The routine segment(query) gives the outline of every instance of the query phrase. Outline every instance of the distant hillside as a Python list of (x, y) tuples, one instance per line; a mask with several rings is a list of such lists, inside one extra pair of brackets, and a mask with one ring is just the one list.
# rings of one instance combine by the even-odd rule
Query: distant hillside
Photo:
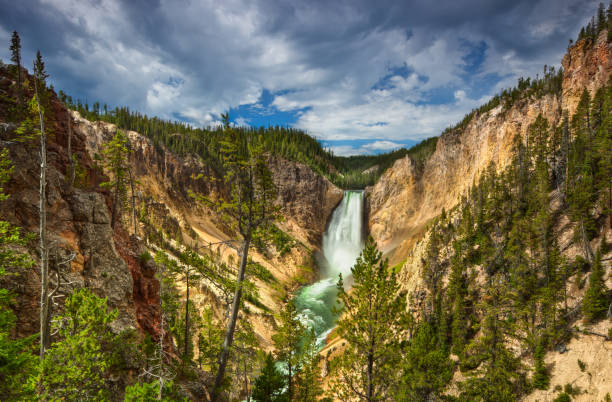
[[(318, 140), (301, 130), (287, 127), (272, 126), (259, 128), (243, 127), (235, 128), (251, 141), (261, 142), (262, 146), (273, 155), (304, 163), (339, 187), (346, 189), (360, 189), (375, 183), (382, 173), (396, 160), (409, 154), (422, 161), (435, 150), (435, 139), (429, 139), (409, 149), (404, 148), (384, 154), (346, 157), (337, 156), (322, 147)], [(73, 99), (60, 90), (59, 97), (70, 109), (78, 111), (83, 117), (91, 121), (102, 121), (115, 124), (122, 128), (142, 133), (153, 141), (156, 146), (164, 146), (182, 156), (189, 154), (197, 154), (213, 169), (220, 171), (221, 163), (215, 150), (222, 136), (222, 127), (197, 128), (181, 121), (171, 121), (145, 115), (126, 107), (109, 108), (96, 102), (90, 107), (89, 103)], [(378, 170), (364, 173), (365, 170), (378, 164)]]

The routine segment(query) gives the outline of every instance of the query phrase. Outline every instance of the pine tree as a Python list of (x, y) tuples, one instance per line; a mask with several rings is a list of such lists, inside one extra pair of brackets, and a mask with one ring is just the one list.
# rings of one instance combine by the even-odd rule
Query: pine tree
[(305, 357), (303, 347), (303, 341), (306, 334), (306, 328), (301, 321), (294, 303), (290, 301), (281, 312), (279, 318), (280, 324), (275, 335), (272, 337), (276, 351), (277, 359), (282, 362), (287, 371), (287, 395), (290, 400), (293, 400), (294, 392), (294, 376), (296, 376), (297, 372), (305, 363)]
[(21, 41), (17, 31), (13, 31), (10, 48), (11, 54), (11, 60), (16, 64), (17, 70), (17, 88), (18, 102), (20, 106), (22, 102), (21, 95), (22, 88), (21, 81)]
[(314, 332), (308, 336), (310, 340), (306, 343), (305, 350), (305, 355), (307, 356), (306, 363), (301, 367), (299, 375), (297, 379), (297, 384), (295, 395), (295, 400), (302, 402), (317, 402), (323, 394), (322, 384), (321, 369), (319, 366), (321, 359), (320, 355), (318, 355), (318, 349), (315, 341)]
[(536, 389), (540, 389), (545, 390), (549, 388), (550, 384), (550, 376), (544, 362), (545, 351), (541, 341), (536, 348), (534, 355), (535, 365), (535, 369), (533, 377), (533, 385)]
[(606, 15), (606, 11), (604, 5), (600, 1), (598, 8), (597, 14), (596, 31), (598, 35), (602, 30), (606, 29), (607, 22)]
[(582, 245), (584, 255), (591, 263), (593, 260), (593, 252), (589, 243), (594, 224), (591, 210), (594, 203), (594, 186), (593, 175), (595, 164), (593, 150), (593, 132), (591, 124), (591, 113), (590, 109), (591, 99), (586, 88), (582, 95), (575, 114), (572, 119), (571, 126), (575, 138), (571, 148), (569, 166), (570, 173), (568, 177), (572, 185), (568, 193), (568, 200), (571, 218), (576, 223), (575, 230), (575, 237)]
[(40, 50), (37, 50), (36, 58), (34, 62), (34, 69), (36, 78), (42, 83), (41, 87), (44, 88), (45, 86), (44, 84), (46, 79), (49, 77), (48, 73), (46, 72), (45, 65)]
[(247, 400), (251, 392), (249, 388), (250, 386), (250, 378), (253, 377), (255, 370), (259, 368), (258, 355), (261, 349), (259, 341), (255, 333), (252, 325), (246, 320), (242, 320), (237, 327), (235, 338), (230, 358), (235, 374), (236, 381), (233, 384), (233, 388), (239, 390), (239, 395), (243, 395)]
[[(178, 262), (170, 258), (165, 254), (161, 254), (157, 259), (166, 266), (169, 274), (181, 276), (185, 287), (185, 294), (184, 313), (183, 320), (178, 320), (178, 326), (182, 327), (182, 336), (178, 337), (183, 350), (183, 360), (186, 362), (191, 361), (193, 353), (191, 346), (191, 339), (190, 334), (199, 326), (199, 316), (194, 314), (195, 308), (190, 301), (190, 289), (199, 285), (205, 277), (212, 277), (212, 263), (207, 257), (200, 255), (193, 249), (187, 249), (182, 252), (178, 253)], [(194, 317), (190, 321), (190, 316)]]
[(286, 385), (282, 375), (277, 368), (271, 353), (269, 353), (266, 357), (264, 366), (260, 375), (255, 382), (252, 395), (253, 400), (257, 402), (284, 402), (289, 400), (284, 393), (284, 389)]
[(230, 126), (229, 121), (229, 114), (224, 114), (224, 136), (221, 142), (220, 152), (225, 173), (224, 180), (229, 189), (228, 197), (217, 200), (210, 200), (205, 197), (194, 195), (198, 199), (215, 206), (222, 215), (225, 222), (241, 236), (240, 261), (231, 311), (219, 361), (218, 369), (211, 395), (212, 402), (218, 399), (221, 386), (225, 378), (225, 372), (237, 322), (243, 290), (243, 286), (247, 265), (249, 248), (253, 239), (259, 236), (269, 228), (277, 217), (278, 209), (273, 202), (276, 197), (276, 190), (262, 145), (243, 137), (240, 132)]
[(47, 234), (47, 193), (46, 189), (47, 183), (47, 134), (45, 130), (45, 113), (46, 85), (45, 81), (48, 75), (45, 71), (45, 68), (40, 51), (38, 51), (33, 70), (34, 74), (35, 98), (31, 105), (36, 107), (40, 126), (40, 169), (39, 192), (39, 235), (41, 270), (40, 326), (40, 359), (42, 360), (46, 350), (50, 344), (51, 301), (49, 293), (49, 246)]
[(514, 401), (518, 395), (525, 391), (526, 387), (522, 364), (507, 346), (509, 336), (515, 334), (516, 330), (512, 322), (508, 318), (512, 304), (509, 300), (507, 282), (499, 272), (491, 278), (479, 307), (482, 311), (481, 336), (468, 348), (476, 361), (478, 370), (465, 381), (461, 386), (462, 391), (461, 398), (467, 400), (490, 401)]
[(463, 265), (460, 258), (461, 254), (461, 244), (458, 240), (454, 245), (455, 252), (451, 260), (451, 272), (449, 280), (449, 284), (447, 288), (452, 302), (451, 334), (452, 352), (460, 356), (464, 349), (469, 333), (466, 301), (467, 295), (467, 286), (466, 279), (463, 274)]
[(422, 321), (417, 327), (404, 356), (404, 362), (402, 370), (402, 379), (397, 396), (398, 401), (417, 401), (436, 400), (441, 396), (441, 392), (452, 378), (454, 363), (448, 357), (448, 353), (441, 348), (434, 329), (428, 322)]
[(117, 318), (117, 311), (107, 311), (107, 298), (98, 298), (89, 289), (85, 288), (73, 293), (65, 302), (65, 313), (58, 317), (54, 324), (60, 340), (52, 345), (47, 351), (41, 363), (40, 377), (38, 379), (40, 390), (40, 397), (44, 400), (85, 400), (100, 401), (107, 400), (110, 396), (105, 384), (105, 379), (112, 365), (110, 352), (114, 347), (114, 336), (110, 328), (110, 323)]
[(128, 169), (128, 142), (127, 138), (122, 130), (117, 130), (112, 140), (103, 146), (102, 153), (104, 166), (112, 175), (111, 180), (101, 183), (101, 186), (109, 189), (113, 195), (113, 199), (111, 219), (111, 226), (114, 227), (121, 210), (127, 201)]
[(440, 313), (440, 280), (445, 271), (445, 267), (441, 264), (439, 256), (441, 243), (441, 238), (437, 225), (430, 231), (430, 235), (423, 267), (425, 284), (429, 292), (426, 305), (426, 309), (424, 313), (426, 317), (437, 317)]
[(341, 400), (358, 398), (367, 401), (381, 400), (397, 386), (399, 381), (398, 374), (401, 364), (402, 340), (406, 334), (406, 325), (407, 320), (405, 295), (401, 293), (395, 272), (390, 272), (387, 262), (376, 248), (374, 241), (370, 237), (351, 271), (355, 282), (350, 292), (345, 291), (341, 276), (338, 285), (338, 301), (342, 307), (343, 314), (338, 322), (337, 331), (339, 336), (346, 341), (346, 347), (342, 354), (332, 360), (332, 371), (335, 375), (331, 389), (335, 396)]
[(588, 287), (584, 295), (582, 306), (582, 310), (585, 322), (592, 322), (604, 316), (608, 308), (608, 290), (605, 283), (605, 272), (601, 260), (601, 247), (597, 252), (592, 267), (591, 274), (589, 278)]
[(152, 402), (157, 401), (170, 402), (182, 399), (174, 390), (174, 385), (172, 381), (165, 383), (163, 391), (164, 396), (160, 399), (159, 396), (159, 381), (158, 380), (148, 383), (147, 382), (134, 384), (125, 388), (124, 402)]
[(609, 222), (608, 225), (612, 225), (612, 111), (612, 79), (610, 79), (606, 88), (600, 92), (602, 92), (601, 112), (600, 117), (601, 122), (596, 132), (596, 145), (598, 162), (597, 165), (597, 173), (595, 179), (598, 188), (601, 195), (601, 204), (604, 214), (606, 214)]
[(607, 26), (608, 34), (607, 41), (610, 42), (612, 41), (612, 2), (611, 2), (608, 7), (607, 10), (606, 15), (607, 13)]
[(199, 352), (198, 361), (200, 368), (212, 373), (217, 370), (217, 360), (221, 349), (221, 345), (223, 338), (223, 332), (221, 324), (214, 319), (212, 309), (208, 306), (202, 313), (202, 327), (198, 336), (198, 348)]
[(159, 282), (159, 294), (158, 292), (159, 304), (160, 318), (158, 329), (158, 339), (153, 351), (153, 355), (144, 373), (149, 378), (153, 378), (158, 385), (157, 392), (157, 399), (162, 400), (170, 383), (175, 376), (175, 374), (168, 363), (170, 359), (166, 350), (169, 339), (166, 327), (172, 327), (172, 322), (176, 320), (178, 308), (178, 296), (174, 290), (174, 285), (168, 268), (166, 265), (168, 259), (164, 252), (160, 250), (155, 254), (155, 260), (157, 267), (156, 277)]

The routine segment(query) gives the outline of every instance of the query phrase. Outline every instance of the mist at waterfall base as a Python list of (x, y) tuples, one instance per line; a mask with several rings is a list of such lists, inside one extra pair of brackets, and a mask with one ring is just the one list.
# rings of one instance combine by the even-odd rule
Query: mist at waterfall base
[(351, 269), (360, 253), (363, 247), (363, 191), (345, 191), (342, 201), (333, 212), (327, 229), (323, 236), (321, 256), (319, 263), (320, 273), (320, 280), (311, 285), (302, 288), (296, 293), (294, 301), (303, 323), (309, 328), (314, 330), (319, 347), (323, 346), (326, 337), (334, 327), (337, 316), (333, 311), (333, 307), (337, 305), (336, 299), (339, 274), (341, 273), (346, 286), (350, 281)]

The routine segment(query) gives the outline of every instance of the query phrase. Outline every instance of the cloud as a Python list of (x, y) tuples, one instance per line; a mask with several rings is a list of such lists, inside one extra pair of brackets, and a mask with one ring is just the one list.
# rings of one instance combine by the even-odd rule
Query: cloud
[(338, 146), (333, 146), (329, 148), (334, 154), (338, 156), (342, 156), (361, 155), (369, 153), (366, 149), (352, 146), (353, 145), (336, 145)]
[(386, 140), (335, 140), (331, 141), (324, 141), (324, 146), (332, 151), (335, 155), (344, 156), (356, 155), (375, 154), (383, 153), (402, 148), (409, 148), (416, 143), (413, 141), (401, 142), (397, 142)]
[[(55, 87), (81, 99), (99, 100), (110, 105), (128, 105), (133, 109), (171, 119), (180, 118), (201, 126), (219, 124), (219, 113), (231, 109), (237, 112), (234, 123), (286, 123), (304, 129), (322, 139), (367, 139), (374, 143), (384, 140), (393, 143), (435, 135), (504, 87), (512, 86), (519, 76), (535, 76), (545, 64), (558, 65), (568, 41), (596, 10), (598, 1), (576, 0), (463, 0), (442, 0), (434, 6), (428, 1), (309, 0), (229, 0), (225, 1), (113, 0), (35, 0), (20, 2), (0, 0), (0, 36), (7, 44), (0, 56), (8, 61), (8, 33), (17, 28), (22, 37), (24, 60), (31, 60), (40, 47)], [(358, 152), (373, 152), (375, 148), (353, 146)], [(260, 103), (265, 94), (269, 98), (265, 104)], [(347, 147), (337, 152), (350, 152)]]
[(240, 117), (236, 119), (234, 123), (235, 123), (236, 126), (240, 127), (249, 126), (249, 122), (248, 119), (247, 119)]
[(371, 150), (375, 150), (388, 151), (401, 148), (403, 145), (395, 142), (384, 140), (380, 140), (364, 145), (363, 148)]

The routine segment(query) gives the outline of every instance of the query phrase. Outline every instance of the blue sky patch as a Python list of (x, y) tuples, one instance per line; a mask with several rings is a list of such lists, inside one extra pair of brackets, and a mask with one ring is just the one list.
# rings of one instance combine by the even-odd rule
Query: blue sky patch
[(266, 89), (264, 89), (256, 103), (239, 105), (238, 107), (230, 108), (230, 121), (239, 126), (247, 125), (253, 127), (284, 126), (291, 126), (296, 123), (300, 115), (311, 108), (308, 107), (289, 111), (281, 111), (272, 104), (276, 96), (284, 95), (293, 91), (287, 90), (273, 93)]
[(420, 141), (408, 140), (393, 141), (380, 138), (379, 139), (347, 140), (321, 140), (320, 142), (323, 147), (331, 151), (338, 156), (343, 156), (367, 154), (379, 154), (388, 152), (402, 148), (409, 148)]

